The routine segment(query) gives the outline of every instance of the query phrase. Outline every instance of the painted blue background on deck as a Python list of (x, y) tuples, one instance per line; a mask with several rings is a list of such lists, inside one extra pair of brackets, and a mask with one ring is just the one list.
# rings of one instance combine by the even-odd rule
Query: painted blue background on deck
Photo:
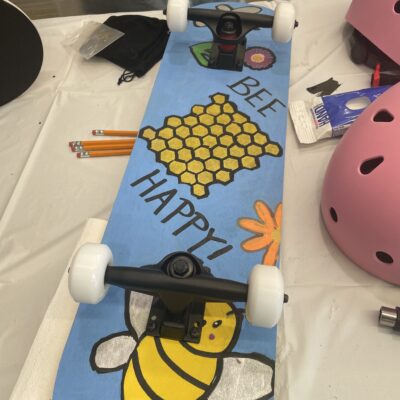
[[(180, 204), (180, 196), (192, 201), (197, 211), (202, 213), (215, 230), (215, 235), (226, 239), (235, 249), (211, 261), (206, 256), (219, 248), (214, 245), (205, 246), (193, 253), (199, 257), (211, 268), (213, 275), (245, 282), (252, 266), (261, 262), (264, 252), (246, 253), (241, 250), (239, 243), (253, 235), (237, 226), (237, 220), (241, 217), (257, 218), (253, 206), (255, 200), (264, 200), (273, 211), (282, 198), (284, 157), (261, 156), (260, 168), (255, 170), (242, 170), (235, 173), (233, 182), (227, 185), (214, 184), (209, 186), (210, 196), (200, 200), (191, 195), (189, 185), (180, 184), (175, 176), (167, 175), (165, 166), (156, 162), (154, 153), (146, 148), (147, 142), (143, 139), (138, 139), (121, 185), (103, 241), (110, 246), (113, 252), (115, 265), (143, 265), (157, 262), (170, 252), (187, 249), (206, 235), (192, 227), (175, 237), (171, 233), (185, 223), (187, 219), (175, 217), (165, 224), (159, 222)], [(248, 36), (248, 46), (268, 47), (275, 53), (277, 60), (272, 69), (261, 71), (254, 71), (245, 67), (242, 72), (213, 70), (200, 67), (190, 52), (189, 46), (212, 39), (208, 28), (199, 28), (190, 23), (187, 32), (183, 34), (172, 34), (142, 123), (143, 127), (149, 125), (157, 129), (163, 125), (165, 117), (171, 115), (183, 116), (189, 113), (193, 104), (204, 105), (210, 103), (210, 95), (219, 92), (227, 94), (232, 102), (275, 141), (284, 148), (285, 141), (287, 109), (276, 105), (277, 113), (266, 110), (266, 117), (262, 116), (246, 101), (227, 87), (247, 76), (254, 77), (262, 83), (258, 89), (265, 88), (273, 95), (258, 103), (258, 108), (276, 98), (287, 104), (290, 57), (290, 44), (277, 44), (271, 41), (271, 30), (265, 29), (251, 32)], [(79, 309), (60, 364), (54, 395), (54, 399), (61, 400), (119, 399), (123, 372), (97, 374), (90, 368), (89, 357), (93, 344), (100, 339), (113, 333), (127, 330), (124, 321), (124, 291), (117, 288), (111, 288), (106, 298), (98, 305), (80, 305)], [(234, 351), (247, 353), (259, 352), (275, 360), (276, 331), (252, 327), (244, 320), (240, 337)], [(131, 183), (156, 169), (161, 170), (154, 180), (168, 179), (166, 183), (150, 195), (174, 188), (178, 189), (178, 195), (157, 215), (153, 215), (160, 202), (147, 203), (138, 194), (148, 187), (146, 183), (132, 188)]]

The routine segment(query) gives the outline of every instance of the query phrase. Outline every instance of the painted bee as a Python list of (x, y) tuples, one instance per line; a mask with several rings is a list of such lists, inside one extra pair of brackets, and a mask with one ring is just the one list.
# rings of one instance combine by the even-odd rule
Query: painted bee
[[(239, 7), (235, 7), (235, 8), (228, 4), (217, 4), (215, 8), (220, 11), (222, 11), (229, 12), (234, 10), (240, 12), (252, 14), (257, 14), (262, 12), (262, 8), (254, 5)], [(206, 26), (203, 22), (195, 21), (194, 24), (197, 27), (202, 27)], [(276, 5), (274, 1), (267, 5), (268, 8), (274, 9)]]
[(252, 400), (259, 399), (270, 399), (273, 395), (274, 361), (260, 354), (240, 354), (231, 352), (239, 337), (243, 317), (241, 312), (231, 303), (206, 303), (200, 343), (196, 344), (149, 336), (145, 332), (153, 298), (152, 296), (139, 293), (126, 291), (125, 304), (125, 319), (129, 331), (113, 334), (102, 339), (93, 346), (90, 359), (93, 370), (102, 373), (123, 369), (123, 381), (121, 387), (121, 396), (122, 400), (139, 399), (189, 400), (200, 399), (225, 400), (230, 399)]

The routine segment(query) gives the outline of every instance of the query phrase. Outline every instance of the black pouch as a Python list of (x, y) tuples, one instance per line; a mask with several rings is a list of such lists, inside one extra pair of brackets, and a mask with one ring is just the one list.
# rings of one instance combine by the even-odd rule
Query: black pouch
[(97, 54), (97, 55), (106, 59), (114, 63), (131, 72), (133, 76), (141, 77), (159, 61), (162, 57), (169, 37), (169, 33), (166, 21), (138, 15), (126, 15), (122, 16), (112, 16), (103, 23), (126, 34)]

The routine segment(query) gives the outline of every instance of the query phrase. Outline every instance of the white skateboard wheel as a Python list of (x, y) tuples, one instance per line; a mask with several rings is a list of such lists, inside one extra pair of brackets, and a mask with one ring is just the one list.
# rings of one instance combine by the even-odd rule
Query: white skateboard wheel
[(69, 274), (69, 290), (71, 295), (75, 301), (82, 303), (96, 304), (102, 300), (108, 291), (108, 285), (105, 285), (104, 280), (107, 266), (112, 263), (112, 253), (110, 249), (107, 245), (101, 244), (87, 243), (78, 249), (71, 263)]
[(273, 22), (272, 33), (272, 37), (275, 42), (286, 43), (290, 41), (292, 37), (293, 32), (295, 25), (295, 7), (290, 3), (285, 1), (278, 4), (276, 8)]
[(252, 325), (258, 326), (266, 328), (271, 328), (277, 324), (281, 316), (284, 302), (284, 287), (283, 278), (280, 270), (276, 267), (269, 266), (258, 264), (251, 270), (248, 281), (248, 295), (246, 307), (246, 317)]
[(186, 30), (188, 21), (188, 14), (189, 0), (168, 0), (167, 9), (167, 24), (171, 32), (183, 32)]

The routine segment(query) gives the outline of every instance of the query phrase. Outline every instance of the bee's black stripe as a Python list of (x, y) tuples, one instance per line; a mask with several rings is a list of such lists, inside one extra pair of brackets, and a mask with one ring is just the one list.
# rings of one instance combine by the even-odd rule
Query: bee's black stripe
[(139, 383), (148, 396), (153, 400), (164, 400), (156, 394), (150, 387), (143, 376), (142, 372), (141, 372), (138, 354), (136, 349), (132, 358), (132, 363), (134, 371)]
[(170, 359), (163, 348), (161, 342), (160, 338), (156, 337), (154, 337), (157, 350), (163, 361), (176, 373), (184, 379), (184, 380), (205, 391), (209, 389), (209, 385), (206, 384), (198, 380), (187, 373), (183, 370)]

